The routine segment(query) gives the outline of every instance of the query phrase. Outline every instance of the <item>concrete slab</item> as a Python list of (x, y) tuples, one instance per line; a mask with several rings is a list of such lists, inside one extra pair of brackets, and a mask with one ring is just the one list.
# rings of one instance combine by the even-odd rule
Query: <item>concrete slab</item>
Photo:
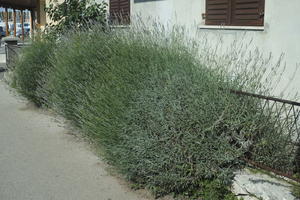
[(259, 199), (266, 200), (297, 200), (291, 193), (292, 185), (285, 181), (278, 178), (272, 177), (266, 174), (258, 172), (256, 173), (251, 172), (248, 168), (240, 171), (236, 172), (236, 176), (233, 185), (233, 192), (238, 195), (244, 198), (244, 200), (255, 200)]

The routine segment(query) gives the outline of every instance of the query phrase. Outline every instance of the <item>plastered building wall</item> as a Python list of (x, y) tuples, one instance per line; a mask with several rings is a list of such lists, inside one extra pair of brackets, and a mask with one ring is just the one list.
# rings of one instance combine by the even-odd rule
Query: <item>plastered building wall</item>
[[(286, 64), (286, 69), (278, 86), (272, 94), (279, 96), (284, 92), (285, 96), (290, 96), (300, 92), (300, 70), (296, 71), (297, 63), (300, 64), (300, 0), (289, 0), (285, 1), (279, 0), (265, 0), (265, 8), (264, 27), (232, 27), (236, 30), (229, 30), (216, 26), (205, 26), (205, 21), (202, 17), (202, 13), (205, 13), (205, 0), (131, 0), (131, 13), (133, 21), (138, 16), (147, 23), (152, 20), (156, 20), (163, 24), (169, 25), (174, 24), (184, 26), (193, 33), (205, 34), (212, 45), (218, 42), (220, 37), (225, 45), (231, 45), (234, 40), (242, 40), (247, 43), (251, 40), (251, 48), (257, 48), (267, 56), (272, 53), (274, 63), (279, 58), (281, 54), (284, 54), (284, 61)], [(294, 77), (292, 81), (289, 80)]]

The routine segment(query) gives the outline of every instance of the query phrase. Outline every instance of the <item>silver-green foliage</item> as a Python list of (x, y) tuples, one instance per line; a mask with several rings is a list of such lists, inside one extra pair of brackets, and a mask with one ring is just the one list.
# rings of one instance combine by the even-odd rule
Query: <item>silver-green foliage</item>
[[(261, 121), (258, 117), (257, 100), (237, 96), (229, 92), (230, 89), (241, 89), (260, 92), (267, 90), (261, 87), (258, 70), (253, 73), (240, 72), (236, 78), (231, 78), (225, 68), (218, 68), (209, 66), (215, 61), (205, 57), (207, 51), (198, 52), (198, 47), (186, 42), (176, 30), (167, 33), (153, 30), (110, 30), (104, 33), (102, 27), (96, 27), (91, 31), (77, 31), (66, 36), (54, 44), (55, 48), (47, 48), (47, 40), (41, 48), (33, 46), (28, 49), (29, 53), (24, 55), (20, 63), (25, 63), (39, 54), (38, 48), (50, 50), (44, 54), (45, 61), (33, 63), (29, 70), (37, 69), (39, 75), (35, 80), (37, 86), (26, 88), (30, 82), (20, 81), (24, 76), (25, 65), (19, 64), (15, 72), (17, 86), (21, 92), (30, 90), (36, 102), (41, 102), (62, 115), (104, 147), (106, 158), (118, 168), (130, 180), (144, 187), (148, 187), (158, 196), (170, 193), (204, 196), (209, 194), (203, 190), (209, 186), (216, 189), (214, 199), (223, 199), (233, 177), (233, 171), (242, 165), (240, 160), (249, 150), (258, 149), (257, 145), (261, 140)], [(260, 156), (267, 158), (271, 154), (264, 154)], [(289, 165), (289, 160), (281, 165)]]
[(21, 54), (18, 58), (14, 68), (13, 86), (17, 88), (20, 93), (39, 106), (42, 105), (45, 97), (39, 95), (38, 90), (40, 88), (41, 82), (46, 74), (46, 71), (49, 71), (52, 66), (50, 60), (56, 44), (51, 41), (46, 41), (36, 40), (30, 47), (26, 47), (22, 49)]

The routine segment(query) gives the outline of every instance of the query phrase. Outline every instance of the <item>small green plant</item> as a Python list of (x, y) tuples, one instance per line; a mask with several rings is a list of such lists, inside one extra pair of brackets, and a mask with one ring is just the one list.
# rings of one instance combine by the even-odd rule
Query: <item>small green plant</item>
[(201, 193), (196, 196), (198, 196), (197, 198), (198, 200), (200, 196), (201, 199), (208, 200), (222, 200), (220, 199), (229, 200), (238, 200), (238, 197), (237, 197), (228, 190), (228, 187), (226, 187), (221, 183), (218, 181), (215, 180), (211, 181), (206, 181), (202, 182), (202, 188), (200, 192)]
[(61, 35), (63, 33), (69, 30), (88, 28), (93, 24), (97, 23), (104, 27), (106, 26), (106, 16), (107, 10), (106, 12), (107, 5), (105, 2), (97, 3), (93, 0), (64, 0), (61, 4), (56, 0), (50, 0), (49, 6), (45, 8), (45, 10), (50, 19), (51, 23), (47, 25), (46, 30), (47, 33), (53, 36)]
[(32, 43), (30, 47), (26, 47), (22, 50), (21, 55), (17, 60), (15, 66), (13, 77), (13, 86), (17, 88), (19, 92), (40, 107), (43, 103), (43, 100), (47, 97), (43, 96), (43, 97), (38, 95), (38, 90), (40, 87), (41, 81), (46, 74), (47, 71), (51, 70), (52, 66), (51, 59), (54, 49), (56, 45), (53, 41), (43, 40), (37, 40)]
[(300, 199), (300, 185), (294, 185), (293, 187), (292, 194), (298, 199)]

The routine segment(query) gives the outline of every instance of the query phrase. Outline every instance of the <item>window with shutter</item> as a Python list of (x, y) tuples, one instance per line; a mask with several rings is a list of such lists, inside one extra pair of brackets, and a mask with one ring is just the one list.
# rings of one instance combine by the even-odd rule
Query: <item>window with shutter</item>
[(228, 17), (230, 13), (230, 0), (206, 0), (206, 24), (209, 25), (224, 25), (229, 24), (229, 17)]
[(210, 25), (219, 25), (242, 26), (263, 26), (264, 22), (264, 7), (265, 3), (264, 0), (206, 0), (205, 24)]
[(130, 0), (110, 0), (109, 3), (109, 5), (110, 19), (112, 23), (123, 24), (129, 24), (130, 22)]

